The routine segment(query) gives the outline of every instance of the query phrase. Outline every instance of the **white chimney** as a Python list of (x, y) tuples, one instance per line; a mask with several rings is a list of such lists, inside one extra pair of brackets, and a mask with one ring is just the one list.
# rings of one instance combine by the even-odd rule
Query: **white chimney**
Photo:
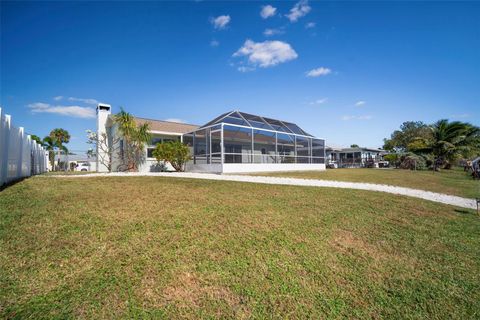
[[(111, 115), (111, 106), (107, 104), (98, 104), (96, 109), (97, 115), (97, 148), (96, 152), (97, 156), (96, 165), (97, 163), (97, 172), (109, 172), (108, 167), (104, 164), (100, 163), (99, 159), (101, 157), (107, 161), (108, 161), (108, 155), (105, 151), (101, 151), (98, 147), (102, 138), (103, 134), (107, 133), (107, 138), (109, 133), (106, 126), (109, 115)], [(110, 140), (112, 139), (106, 139), (107, 147)]]

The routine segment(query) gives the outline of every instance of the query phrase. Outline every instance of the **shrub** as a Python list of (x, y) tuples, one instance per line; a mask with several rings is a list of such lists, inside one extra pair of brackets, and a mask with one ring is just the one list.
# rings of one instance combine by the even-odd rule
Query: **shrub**
[(408, 153), (406, 154), (401, 156), (400, 159), (400, 168), (402, 169), (419, 170), (425, 170), (427, 169), (427, 165), (426, 160), (423, 156), (414, 154), (412, 153)]
[(191, 159), (190, 152), (188, 146), (179, 141), (171, 141), (163, 143), (158, 143), (154, 151), (153, 150), (153, 155), (158, 162), (164, 161), (169, 162), (176, 171), (184, 171), (184, 167), (186, 162)]
[(397, 169), (400, 164), (399, 159), (399, 154), (395, 153), (390, 153), (392, 154), (387, 154), (383, 156), (383, 159), (389, 162), (389, 165), (394, 166), (395, 166)]

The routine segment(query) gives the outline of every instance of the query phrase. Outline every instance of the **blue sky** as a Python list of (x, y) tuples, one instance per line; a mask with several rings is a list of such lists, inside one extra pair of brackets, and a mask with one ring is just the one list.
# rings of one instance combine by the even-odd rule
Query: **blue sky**
[(70, 150), (87, 150), (85, 129), (95, 129), (94, 106), (95, 101), (110, 103), (116, 113), (121, 105), (134, 115), (156, 119), (176, 119), (202, 125), (221, 113), (234, 109), (295, 122), (310, 133), (327, 139), (327, 144), (344, 145), (356, 144), (375, 147), (405, 120), (421, 120), (429, 123), (442, 118), (467, 121), (480, 126), (480, 18), (480, 2), (219, 2), (5, 2), (1, 1), (1, 106), (6, 113), (11, 114), (15, 125), (25, 127), (27, 132), (43, 136), (57, 126), (71, 131)]

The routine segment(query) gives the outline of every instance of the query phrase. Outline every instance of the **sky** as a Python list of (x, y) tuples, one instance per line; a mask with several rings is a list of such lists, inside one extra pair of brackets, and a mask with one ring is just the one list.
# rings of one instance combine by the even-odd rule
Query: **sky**
[(362, 2), (292, 1), (272, 2), (209, 1), (161, 2), (2, 2), (0, 6), (1, 28), (0, 51), (0, 104), (3, 112), (12, 115), (13, 125), (25, 127), (26, 132), (43, 137), (56, 127), (67, 129), (72, 137), (68, 149), (82, 151), (88, 150), (85, 130), (96, 128), (95, 107), (97, 102), (110, 103), (115, 113), (122, 107), (133, 115), (147, 118), (179, 121), (201, 125), (229, 110), (237, 110), (293, 122), (315, 136), (327, 139), (327, 145), (381, 147), (384, 140), (405, 121), (415, 120), (430, 123), (443, 118), (480, 124), (480, 2)]

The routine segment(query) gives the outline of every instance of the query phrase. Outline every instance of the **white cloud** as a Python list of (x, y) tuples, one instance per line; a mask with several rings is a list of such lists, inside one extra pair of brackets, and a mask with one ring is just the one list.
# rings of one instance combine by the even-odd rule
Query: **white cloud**
[(242, 47), (232, 55), (235, 57), (244, 56), (248, 56), (248, 62), (254, 66), (267, 67), (271, 67), (297, 58), (298, 56), (294, 49), (288, 43), (280, 41), (271, 41), (257, 42), (247, 39)]
[(69, 96), (68, 101), (83, 102), (83, 103), (88, 104), (96, 105), (101, 102), (97, 101), (99, 100), (94, 99), (76, 98), (74, 97), (70, 97)]
[(324, 76), (329, 74), (332, 72), (331, 69), (323, 67), (318, 68), (314, 69), (313, 69), (307, 72), (306, 71), (306, 76), (309, 77), (315, 77)]
[(327, 102), (328, 100), (328, 98), (321, 98), (323, 99), (318, 99), (309, 103), (311, 105), (323, 104)]
[(313, 28), (317, 25), (316, 24), (315, 22), (310, 22), (306, 24), (305, 27), (307, 29)]
[(290, 21), (291, 22), (295, 22), (300, 18), (304, 16), (310, 12), (311, 8), (308, 4), (308, 0), (302, 0), (297, 3), (294, 6), (286, 16)]
[(33, 113), (47, 113), (58, 114), (60, 115), (80, 118), (95, 118), (96, 116), (94, 108), (88, 107), (74, 106), (52, 105), (45, 103), (38, 102), (34, 103), (28, 105), (32, 112)]
[(263, 6), (261, 11), (260, 14), (263, 19), (266, 19), (275, 15), (277, 9), (274, 7), (270, 5), (265, 5), (267, 6)]
[(361, 115), (363, 116), (358, 116), (357, 119), (360, 120), (369, 120), (373, 118), (371, 115)]
[(252, 67), (241, 66), (237, 68), (237, 70), (243, 73), (250, 72), (250, 71), (254, 71), (256, 69)]
[(345, 115), (343, 116), (342, 116), (341, 120), (345, 121), (356, 120), (371, 120), (373, 117), (370, 115), (362, 115), (358, 116), (350, 115)]
[(53, 100), (58, 101), (62, 100), (63, 98), (63, 96), (57, 96), (53, 98)]
[(270, 36), (282, 34), (284, 33), (284, 31), (280, 29), (272, 29), (268, 28), (262, 33), (266, 36)]
[(366, 101), (365, 101), (359, 100), (361, 101), (357, 101), (355, 104), (355, 106), (362, 106), (366, 104)]
[(170, 118), (163, 120), (169, 122), (181, 123), (185, 123), (187, 122), (181, 119), (175, 118)]
[(218, 42), (220, 41), (215, 40), (211, 40), (210, 45), (210, 46), (214, 47), (218, 47), (220, 43)]
[(213, 25), (215, 29), (225, 29), (231, 20), (230, 16), (228, 15), (222, 15), (215, 18), (211, 18), (210, 21)]

